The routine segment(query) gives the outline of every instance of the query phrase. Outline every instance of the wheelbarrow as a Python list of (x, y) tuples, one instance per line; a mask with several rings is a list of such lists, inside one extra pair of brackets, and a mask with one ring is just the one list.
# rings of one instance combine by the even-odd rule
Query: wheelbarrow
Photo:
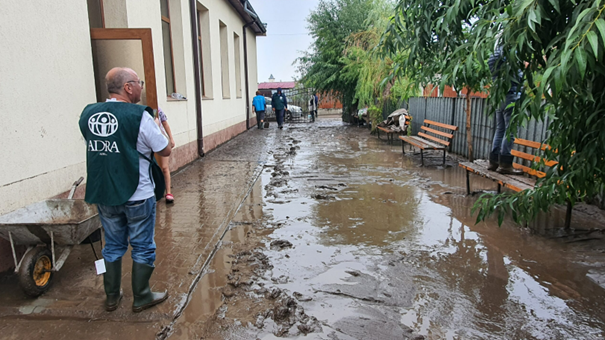
[[(21, 287), (28, 296), (37, 297), (48, 290), (52, 282), (53, 274), (61, 269), (74, 246), (81, 243), (94, 233), (102, 226), (95, 206), (87, 204), (83, 199), (71, 200), (76, 187), (82, 182), (83, 177), (74, 183), (67, 199), (50, 199), (32, 204), (0, 217), (0, 236), (10, 242), (15, 266), (15, 271), (18, 275)], [(15, 248), (19, 245), (28, 246), (24, 254), (19, 260)], [(60, 254), (57, 258), (56, 254)]]

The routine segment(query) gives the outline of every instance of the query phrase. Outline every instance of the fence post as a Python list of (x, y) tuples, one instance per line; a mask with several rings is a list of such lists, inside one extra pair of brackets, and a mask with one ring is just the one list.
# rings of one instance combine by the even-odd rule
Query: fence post
[(470, 87), (467, 87), (466, 104), (466, 125), (467, 135), (468, 153), (468, 157), (470, 162), (474, 162), (473, 153), (472, 137), (471, 130), (471, 98), (470, 93), (471, 95), (471, 91)]

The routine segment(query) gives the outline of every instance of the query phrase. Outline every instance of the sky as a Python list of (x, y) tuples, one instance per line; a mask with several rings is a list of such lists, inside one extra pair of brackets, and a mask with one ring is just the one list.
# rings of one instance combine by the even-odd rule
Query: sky
[(301, 77), (296, 72), (296, 66), (292, 65), (296, 58), (302, 55), (301, 51), (308, 50), (313, 40), (308, 31), (306, 18), (317, 6), (320, 0), (249, 0), (255, 11), (259, 16), (262, 22), (267, 24), (267, 36), (257, 36), (258, 82), (267, 82), (272, 73), (276, 81), (292, 81), (296, 77)]

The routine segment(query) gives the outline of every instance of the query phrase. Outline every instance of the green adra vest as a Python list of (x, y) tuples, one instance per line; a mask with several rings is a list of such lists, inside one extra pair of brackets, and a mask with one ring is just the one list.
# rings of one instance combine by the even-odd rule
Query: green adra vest
[(86, 141), (87, 149), (87, 182), (85, 198), (85, 202), (114, 206), (126, 203), (136, 190), (139, 182), (139, 154), (136, 148), (141, 120), (145, 110), (153, 116), (153, 110), (149, 107), (129, 103), (110, 101), (110, 102), (91, 104), (87, 105), (80, 116), (79, 125), (82, 134)]

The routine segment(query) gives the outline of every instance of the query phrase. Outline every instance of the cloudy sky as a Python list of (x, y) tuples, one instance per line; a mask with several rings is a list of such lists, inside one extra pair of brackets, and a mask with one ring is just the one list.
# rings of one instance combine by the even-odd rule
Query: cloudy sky
[(301, 55), (300, 51), (307, 50), (312, 43), (312, 39), (308, 33), (306, 20), (311, 10), (315, 9), (320, 0), (250, 0), (251, 5), (259, 16), (262, 22), (267, 23), (267, 37), (257, 37), (258, 77), (258, 82), (266, 82), (272, 73), (276, 81), (290, 81), (299, 76), (295, 73), (296, 67), (292, 65), (295, 59)]

